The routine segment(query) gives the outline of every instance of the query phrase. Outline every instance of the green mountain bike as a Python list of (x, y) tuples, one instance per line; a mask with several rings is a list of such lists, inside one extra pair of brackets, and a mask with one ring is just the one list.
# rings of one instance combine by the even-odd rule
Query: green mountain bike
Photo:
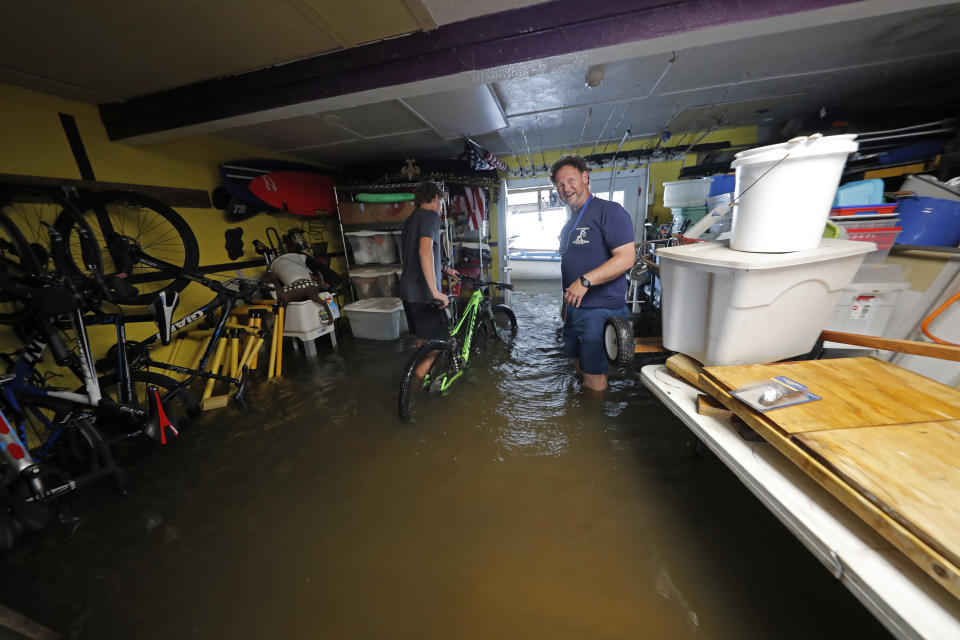
[[(446, 309), (448, 322), (451, 328), (449, 338), (429, 340), (416, 350), (405, 369), (399, 390), (399, 417), (404, 420), (409, 419), (413, 408), (423, 396), (433, 393), (443, 393), (462, 375), (468, 366), (471, 353), (487, 346), (512, 343), (517, 333), (517, 322), (515, 313), (506, 305), (490, 302), (490, 287), (495, 286), (504, 289), (514, 289), (512, 284), (481, 281), (461, 275), (461, 279), (473, 286), (473, 292), (458, 320), (454, 321), (456, 314), (450, 312), (454, 302)], [(415, 374), (423, 361), (434, 358), (427, 374), (422, 380)]]

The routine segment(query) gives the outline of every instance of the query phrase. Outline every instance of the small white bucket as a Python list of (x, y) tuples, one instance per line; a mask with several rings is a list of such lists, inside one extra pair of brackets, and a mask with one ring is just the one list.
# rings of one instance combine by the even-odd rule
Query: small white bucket
[(816, 134), (811, 136), (795, 138), (785, 143), (756, 148), (737, 153), (731, 166), (736, 169), (736, 185), (730, 248), (739, 251), (767, 253), (805, 251), (818, 248), (848, 155), (859, 149), (853, 135), (824, 136)]

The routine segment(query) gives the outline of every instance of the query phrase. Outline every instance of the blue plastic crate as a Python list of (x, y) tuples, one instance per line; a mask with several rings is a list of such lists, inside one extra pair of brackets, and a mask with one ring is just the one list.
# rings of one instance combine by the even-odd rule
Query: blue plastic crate
[(839, 207), (866, 206), (885, 202), (883, 198), (884, 184), (882, 179), (871, 179), (852, 182), (840, 186), (834, 199), (832, 207)]

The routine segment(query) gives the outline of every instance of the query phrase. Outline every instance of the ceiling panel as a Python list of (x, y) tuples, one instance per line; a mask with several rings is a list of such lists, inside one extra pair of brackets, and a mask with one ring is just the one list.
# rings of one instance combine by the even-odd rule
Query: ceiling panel
[(570, 68), (544, 75), (506, 80), (495, 84), (497, 94), (501, 99), (505, 112), (510, 115), (540, 111), (564, 107), (622, 101), (647, 95), (667, 68), (671, 55), (667, 54), (604, 65), (604, 80), (600, 86), (593, 88), (585, 86), (586, 67)]
[(722, 127), (740, 126), (758, 124), (767, 118), (776, 117), (782, 119), (782, 111), (778, 112), (779, 108), (794, 103), (800, 94), (770, 98), (762, 98), (738, 102), (689, 108), (681, 112), (671, 123), (669, 128), (672, 133), (705, 131), (715, 125)]
[(787, 76), (809, 72), (876, 64), (883, 65), (898, 59), (940, 53), (958, 48), (957, 34), (960, 30), (960, 10), (956, 7), (941, 7), (913, 12), (906, 21), (902, 13), (859, 20), (854, 26), (849, 23), (836, 24), (701, 47), (682, 53), (661, 86), (663, 92), (676, 92), (753, 80), (767, 76)]
[(0, 22), (0, 60), (4, 66), (116, 97), (127, 98), (211, 78), (273, 65), (338, 48), (338, 44), (289, 4), (272, 0), (245, 0), (239, 3), (228, 0), (169, 0), (159, 3), (146, 0), (128, 0), (124, 2), (94, 3), (89, 1), (5, 3), (3, 18)]
[(299, 150), (293, 154), (307, 160), (336, 165), (343, 165), (365, 160), (370, 161), (379, 161), (392, 158), (433, 156), (434, 157), (454, 157), (463, 150), (460, 141), (442, 141), (430, 130), (424, 132), (371, 140), (358, 140), (316, 148)]
[(443, 25), (481, 16), (540, 3), (544, 0), (486, 0), (481, 3), (474, 0), (422, 0), (423, 4), (429, 11), (439, 25)]
[(274, 151), (281, 151), (316, 145), (322, 145), (355, 139), (356, 137), (313, 116), (301, 117), (230, 129), (220, 132), (222, 136), (233, 140)]
[(377, 103), (336, 110), (320, 114), (321, 118), (331, 123), (341, 125), (365, 138), (387, 136), (414, 131), (422, 131), (428, 129), (427, 125), (409, 110), (397, 101), (390, 100)]
[(403, 101), (416, 113), (444, 136), (450, 138), (478, 135), (501, 129), (507, 125), (502, 110), (493, 93), (485, 84), (468, 88), (410, 98)]

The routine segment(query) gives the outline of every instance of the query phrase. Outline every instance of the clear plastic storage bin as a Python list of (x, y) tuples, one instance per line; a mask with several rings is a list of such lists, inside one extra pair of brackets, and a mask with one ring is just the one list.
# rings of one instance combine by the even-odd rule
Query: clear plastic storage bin
[(350, 244), (355, 264), (359, 265), (376, 263), (383, 264), (395, 263), (399, 261), (399, 256), (397, 248), (397, 242), (393, 239), (392, 232), (376, 231), (356, 231), (343, 233)]
[(392, 297), (381, 297), (362, 300), (344, 306), (343, 310), (347, 317), (354, 337), (363, 339), (382, 340), (394, 340), (399, 338), (400, 334), (408, 330), (406, 319), (401, 299)]
[(363, 299), (377, 297), (397, 297), (399, 293), (399, 277), (396, 266), (375, 267), (357, 267), (350, 271), (350, 277), (356, 291), (358, 299)]

